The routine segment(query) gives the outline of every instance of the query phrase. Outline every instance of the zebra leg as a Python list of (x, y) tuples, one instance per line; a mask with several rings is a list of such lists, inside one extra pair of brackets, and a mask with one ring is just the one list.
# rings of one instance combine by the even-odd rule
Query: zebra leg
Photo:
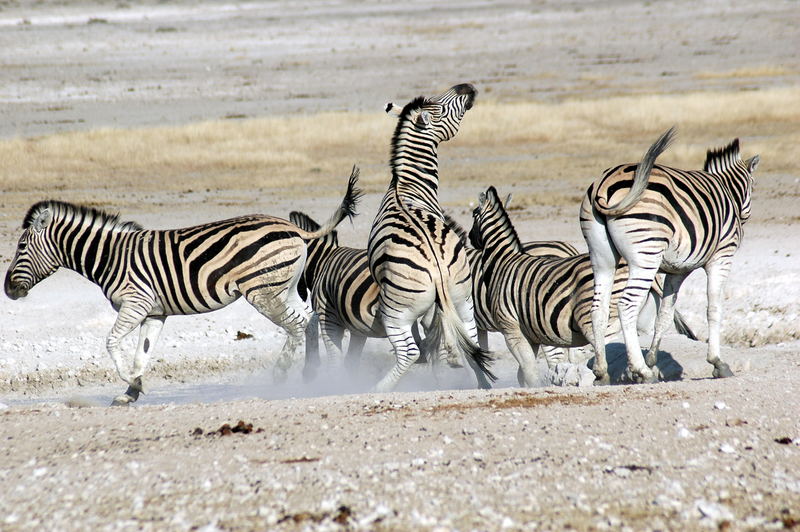
[(295, 357), (298, 346), (303, 341), (311, 313), (309, 307), (298, 297), (296, 287), (292, 286), (283, 292), (289, 295), (276, 294), (270, 289), (256, 289), (247, 293), (245, 297), (250, 304), (275, 324), (285, 330), (287, 334), (287, 339), (278, 356), (273, 371), (273, 378), (278, 382), (284, 381)]
[(396, 363), (389, 372), (379, 381), (375, 387), (375, 391), (380, 392), (386, 392), (392, 390), (411, 365), (415, 363), (419, 356), (419, 349), (414, 341), (411, 331), (411, 323), (404, 324), (402, 323), (395, 324), (384, 315), (384, 323), (388, 338), (392, 345), (396, 358)]
[(138, 392), (143, 392), (142, 385), (142, 377), (145, 369), (149, 361), (150, 355), (159, 337), (167, 316), (148, 316), (143, 321), (140, 327), (140, 332), (139, 341), (134, 358), (132, 379), (134, 383), (138, 383)]
[(553, 369), (560, 363), (568, 360), (568, 354), (565, 349), (559, 347), (540, 345), (539, 348), (539, 352), (545, 359), (549, 368)]
[[(680, 287), (686, 278), (686, 275), (679, 275), (667, 274), (664, 279), (664, 286), (660, 303), (656, 304), (658, 310), (655, 322), (652, 343), (645, 357), (645, 361), (648, 367), (655, 368), (657, 361), (657, 355), (661, 339), (674, 318), (674, 307)], [(652, 290), (648, 295), (648, 299), (655, 299), (656, 296)]]
[[(464, 327), (470, 338), (476, 345), (479, 345), (479, 338), (477, 325), (474, 318), (474, 308), (471, 295), (468, 295), (462, 299), (457, 299), (454, 301), (456, 310), (464, 325)], [(485, 374), (476, 361), (470, 356), (466, 356), (467, 361), (474, 373), (480, 389), (490, 389), (491, 385)]]
[(488, 351), (488, 331), (482, 329), (478, 329), (477, 332), (478, 339), (478, 343), (481, 349)]
[(734, 375), (728, 364), (723, 361), (720, 356), (720, 331), (722, 308), (722, 288), (730, 270), (730, 260), (714, 262), (706, 264), (705, 269), (707, 276), (707, 295), (708, 303), (707, 310), (708, 332), (708, 346), (707, 361), (715, 367), (712, 374), (715, 378), (731, 377)]
[(124, 366), (120, 342), (146, 319), (148, 310), (144, 306), (127, 303), (123, 303), (120, 307), (115, 323), (106, 340), (106, 347), (120, 378), (129, 385), (128, 391), (124, 394), (117, 397), (112, 401), (112, 406), (125, 405), (136, 401), (141, 390), (141, 378), (135, 381), (130, 372)]
[(345, 356), (345, 366), (349, 369), (353, 369), (357, 366), (367, 338), (366, 336), (350, 331), (350, 335), (347, 352)]
[(535, 354), (539, 345), (531, 345), (523, 335), (519, 329), (502, 331), (508, 348), (512, 355), (519, 364), (517, 375), (518, 382), (521, 387), (534, 387), (540, 382)]
[[(412, 334), (415, 342), (420, 348), (420, 355), (417, 361), (417, 363), (423, 364), (429, 362), (429, 357), (427, 352), (424, 348), (423, 339), (419, 330), (420, 324), (419, 322), (415, 322), (412, 326)], [(351, 340), (352, 342), (352, 335)], [(349, 350), (348, 353), (349, 356)]]
[(302, 373), (304, 382), (309, 382), (315, 379), (320, 364), (319, 349), (319, 317), (317, 313), (312, 313), (305, 331), (305, 361)]
[[(658, 378), (646, 363), (642, 354), (639, 340), (637, 323), (640, 309), (652, 285), (657, 271), (657, 267), (644, 267), (629, 261), (629, 273), (628, 280), (618, 303), (619, 317), (621, 321), (628, 359), (628, 369), (634, 381), (649, 382), (657, 382)], [(660, 254), (656, 262), (660, 264)]]
[(581, 230), (588, 247), (593, 272), (594, 284), (594, 292), (591, 309), (592, 333), (586, 337), (591, 342), (595, 352), (593, 371), (596, 377), (596, 384), (610, 384), (605, 346), (605, 339), (610, 309), (610, 305), (614, 276), (619, 256), (612, 242), (610, 241), (606, 223), (591, 205), (587, 195), (582, 203), (580, 217)]
[(595, 356), (593, 371), (596, 377), (596, 383), (600, 385), (610, 384), (610, 377), (608, 373), (608, 366), (605, 348), (605, 339), (610, 309), (610, 304), (615, 267), (615, 263), (610, 265), (606, 263), (596, 266), (593, 258), (592, 262), (594, 274), (594, 292), (591, 311), (592, 335), (587, 339), (592, 340)]
[(344, 358), (343, 351), (344, 328), (339, 324), (326, 319), (321, 322), (322, 338), (325, 346), (328, 358), (328, 367), (340, 367)]

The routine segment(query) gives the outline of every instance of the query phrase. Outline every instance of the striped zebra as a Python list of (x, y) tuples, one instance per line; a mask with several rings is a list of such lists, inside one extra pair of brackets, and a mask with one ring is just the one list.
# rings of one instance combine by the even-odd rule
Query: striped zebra
[[(452, 365), (458, 365), (463, 354), (474, 371), (481, 387), (489, 388), (487, 377), (494, 380), (494, 376), (488, 369), (488, 356), (477, 344), (477, 333), (473, 316), (470, 269), (462, 239), (447, 227), (438, 199), (438, 144), (454, 137), (466, 111), (472, 107), (476, 92), (470, 84), (460, 84), (435, 97), (418, 97), (407, 104), (397, 114), (398, 120), (391, 144), (391, 181), (372, 226), (368, 242), (369, 269), (379, 286), (380, 313), (397, 362), (376, 386), (379, 391), (391, 390), (419, 356), (420, 350), (412, 335), (411, 329), (416, 320), (429, 312), (431, 327), (425, 343)], [(399, 108), (390, 102), (385, 109), (392, 114)]]
[[(290, 365), (297, 346), (302, 339), (310, 312), (295, 290), (306, 258), (305, 241), (329, 233), (343, 219), (352, 215), (361, 192), (355, 187), (358, 175), (356, 171), (350, 178), (345, 198), (323, 228), (314, 232), (305, 231), (282, 219), (264, 215), (251, 215), (174, 230), (146, 230), (136, 223), (120, 221), (119, 217), (96, 209), (53, 200), (39, 202), (31, 207), (25, 217), (15, 256), (5, 277), (5, 293), (12, 299), (24, 297), (33, 286), (62, 267), (73, 270), (99, 286), (118, 314), (105, 344), (120, 378), (129, 385), (126, 392), (115, 399), (115, 404), (126, 404), (137, 400), (142, 388), (143, 373), (167, 316), (202, 313), (222, 308), (242, 296), (261, 313), (289, 333), (277, 361), (277, 369), (285, 371)], [(120, 341), (141, 324), (138, 344), (130, 371), (124, 362)]]
[[(477, 282), (481, 277), (481, 260), (482, 250), (477, 248), (472, 233), (476, 231), (474, 223), (469, 233), (449, 215), (445, 214), (445, 218), (450, 228), (456, 232), (469, 243), (467, 247), (467, 254), (471, 269), (471, 274), (473, 281), (473, 293), (474, 313), (478, 334), (479, 345), (483, 350), (488, 350), (488, 332), (499, 332), (489, 309), (489, 295), (486, 290), (486, 284)], [(578, 255), (578, 250), (570, 244), (562, 241), (532, 241), (521, 243), (523, 253), (531, 256), (544, 257), (559, 257), (563, 258)], [(554, 350), (548, 349), (552, 346), (544, 346), (548, 362), (556, 357), (564, 358), (564, 352), (560, 349)], [(504, 202), (504, 207), (507, 208), (510, 201), (511, 195), (509, 194)]]
[[(367, 338), (383, 338), (387, 336), (379, 312), (379, 287), (370, 273), (367, 250), (339, 246), (337, 232), (333, 231), (307, 242), (308, 255), (299, 288), (301, 298), (310, 297), (312, 308), (317, 318), (317, 324), (313, 320), (306, 329), (306, 363), (304, 375), (308, 381), (313, 377), (320, 363), (318, 349), (318, 335), (320, 330), (329, 361), (337, 364), (342, 358), (342, 343), (346, 330), (350, 335), (345, 363), (352, 368), (360, 356)], [(317, 231), (320, 225), (303, 212), (290, 212), (290, 222), (307, 231)], [(416, 322), (411, 329), (418, 346), (421, 338)]]
[[(632, 163), (616, 166), (605, 171), (602, 177), (590, 186), (581, 206), (580, 217), (581, 228), (589, 248), (595, 279), (592, 321), (598, 339), (606, 328), (610, 304), (609, 289), (619, 257), (623, 258), (630, 264), (627, 284), (618, 304), (631, 374), (636, 380), (653, 381), (658, 377), (652, 370), (660, 340), (672, 315), (677, 294), (683, 281), (694, 269), (703, 268), (707, 275), (707, 318), (709, 327), (707, 361), (714, 366), (713, 377), (732, 376), (731, 368), (720, 358), (719, 335), (721, 312), (721, 288), (730, 271), (733, 255), (741, 242), (743, 226), (750, 215), (753, 174), (759, 162), (758, 154), (744, 162), (740, 155), (738, 138), (722, 149), (708, 151), (703, 171), (687, 171), (655, 164), (657, 157), (668, 147), (674, 136), (674, 128), (665, 132), (648, 150), (639, 164)], [(659, 309), (653, 341), (647, 355), (643, 359), (634, 325), (646, 288), (660, 271), (665, 274), (664, 302)], [(601, 381), (608, 382), (607, 364), (602, 349), (593, 370)]]
[[(479, 267), (474, 272), (475, 291), (486, 304), (487, 326), (503, 334), (508, 348), (519, 364), (518, 381), (523, 386), (534, 386), (540, 382), (534, 358), (538, 346), (577, 347), (593, 342), (591, 314), (593, 291), (593, 278), (590, 257), (585, 253), (567, 257), (533, 256), (526, 253), (494, 187), (480, 195), (478, 204), (473, 213), (473, 227), (469, 236), (479, 252), (478, 261)], [(627, 270), (621, 266), (614, 280), (612, 297), (619, 298), (627, 277)], [(660, 304), (660, 294), (652, 281), (647, 305), (654, 308)], [(643, 317), (639, 325), (642, 330), (646, 329), (655, 314), (651, 312), (649, 318)], [(618, 327), (607, 331), (610, 336), (619, 331)]]

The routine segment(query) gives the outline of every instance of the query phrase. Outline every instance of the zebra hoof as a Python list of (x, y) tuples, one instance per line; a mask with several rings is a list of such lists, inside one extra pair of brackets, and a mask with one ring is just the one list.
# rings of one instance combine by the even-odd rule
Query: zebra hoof
[(606, 373), (601, 374), (595, 371), (595, 377), (594, 386), (606, 386), (611, 384), (610, 379), (610, 374)]
[(721, 361), (716, 364), (712, 374), (714, 378), (724, 378), (733, 377), (734, 374), (727, 363)]
[(118, 396), (113, 399), (111, 406), (130, 406), (137, 399), (126, 393)]

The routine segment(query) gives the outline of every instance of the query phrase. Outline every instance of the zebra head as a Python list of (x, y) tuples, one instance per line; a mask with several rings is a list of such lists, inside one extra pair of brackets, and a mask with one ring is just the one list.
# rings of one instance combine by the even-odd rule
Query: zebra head
[(55, 272), (60, 265), (57, 253), (50, 244), (50, 235), (53, 218), (53, 212), (47, 202), (39, 202), (30, 209), (23, 222), (23, 232), (18, 242), (16, 253), (6, 274), (4, 287), (6, 295), (13, 300), (26, 296), (29, 290), (38, 283)]
[(485, 193), (479, 195), (478, 204), (473, 211), (473, 224), (469, 232), (470, 243), (477, 249), (484, 249), (494, 246), (499, 243), (506, 242), (514, 249), (521, 251), (521, 243), (495, 187), (490, 186)]
[(457, 133), (462, 119), (466, 111), (471, 109), (477, 93), (476, 89), (470, 84), (465, 83), (454, 86), (437, 96), (416, 98), (402, 108), (390, 102), (386, 106), (386, 112), (399, 118), (396, 136), (403, 130), (408, 130), (417, 137), (426, 137), (430, 139), (436, 144), (449, 140)]

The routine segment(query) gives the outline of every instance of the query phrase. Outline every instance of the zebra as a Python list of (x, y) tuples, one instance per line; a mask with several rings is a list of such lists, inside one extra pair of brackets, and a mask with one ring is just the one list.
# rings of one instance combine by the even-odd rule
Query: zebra
[[(488, 350), (488, 332), (498, 332), (499, 330), (495, 324), (489, 310), (489, 296), (485, 289), (485, 284), (475, 282), (481, 276), (481, 264), (480, 257), (482, 252), (470, 238), (470, 234), (455, 220), (449, 215), (445, 213), (445, 220), (449, 227), (470, 244), (466, 248), (473, 281), (473, 291), (474, 315), (478, 332), (478, 339), (479, 345), (483, 350)], [(578, 250), (571, 244), (561, 241), (531, 241), (521, 243), (523, 253), (533, 256), (570, 257), (579, 254)], [(509, 193), (504, 202), (505, 209), (509, 205), (511, 198)], [(548, 356), (548, 360), (553, 357)]]
[(451, 365), (458, 365), (461, 353), (465, 355), (482, 388), (490, 387), (487, 378), (496, 379), (488, 368), (489, 355), (479, 348), (473, 313), (470, 270), (462, 239), (446, 226), (438, 198), (438, 144), (454, 137), (466, 111), (472, 107), (477, 92), (471, 84), (459, 84), (434, 97), (417, 97), (401, 108), (391, 103), (386, 106), (386, 111), (399, 117), (391, 142), (391, 181), (372, 226), (368, 241), (368, 255), (370, 270), (379, 287), (380, 314), (397, 362), (375, 387), (377, 391), (391, 390), (419, 356), (420, 350), (411, 333), (414, 322), (429, 312), (431, 328), (425, 342)]
[[(142, 377), (150, 356), (167, 316), (202, 313), (222, 308), (242, 296), (262, 314), (286, 331), (288, 336), (278, 358), (277, 370), (287, 370), (303, 334), (311, 313), (296, 291), (306, 257), (305, 241), (327, 234), (345, 217), (353, 217), (361, 192), (356, 186), (358, 175), (355, 170), (350, 178), (344, 199), (326, 224), (317, 231), (307, 232), (283, 219), (265, 215), (249, 215), (176, 230), (148, 230), (134, 222), (122, 222), (118, 216), (97, 209), (55, 200), (46, 200), (34, 204), (25, 215), (15, 255), (5, 277), (5, 292), (12, 300), (24, 297), (38, 283), (62, 267), (74, 270), (99, 286), (118, 314), (106, 341), (106, 347), (119, 376), (128, 386), (127, 391), (115, 399), (113, 404), (122, 405), (136, 401), (143, 390)], [(138, 344), (130, 371), (124, 364), (120, 341), (141, 324)]]
[[(485, 301), (487, 326), (503, 334), (508, 348), (519, 364), (518, 381), (521, 386), (536, 386), (539, 381), (534, 355), (539, 345), (562, 347), (576, 347), (586, 345), (593, 340), (591, 316), (591, 304), (593, 296), (593, 278), (590, 258), (587, 252), (566, 257), (532, 256), (526, 253), (494, 186), (479, 196), (479, 202), (473, 212), (473, 225), (469, 236), (478, 251), (477, 266), (474, 270), (475, 299)], [(613, 297), (619, 297), (628, 272), (622, 266), (614, 279)], [(660, 304), (660, 292), (652, 285), (649, 294), (649, 304), (656, 307)], [(642, 329), (652, 322), (652, 318), (639, 320)], [(608, 336), (618, 332), (618, 328), (607, 331)]]
[[(310, 322), (306, 330), (306, 363), (303, 373), (307, 380), (312, 379), (320, 363), (318, 351), (318, 335), (320, 330), (330, 360), (337, 362), (342, 359), (342, 341), (346, 330), (350, 335), (345, 363), (352, 368), (359, 358), (367, 338), (383, 338), (387, 336), (379, 312), (379, 287), (370, 273), (367, 250), (339, 246), (337, 231), (307, 241), (308, 256), (298, 288), (301, 298), (309, 297), (318, 323)], [(292, 211), (289, 220), (306, 231), (317, 231), (320, 225), (303, 212)], [(417, 344), (422, 341), (416, 322), (412, 327), (412, 333)], [(424, 361), (422, 355), (418, 361)]]
[[(591, 185), (583, 199), (580, 211), (581, 230), (588, 245), (595, 278), (591, 320), (598, 340), (607, 326), (610, 301), (609, 288), (617, 263), (622, 256), (629, 265), (627, 284), (618, 304), (628, 358), (629, 371), (636, 380), (652, 382), (659, 376), (652, 370), (661, 338), (672, 315), (679, 288), (687, 276), (696, 269), (703, 268), (707, 275), (708, 362), (714, 366), (713, 377), (728, 377), (734, 374), (720, 356), (721, 288), (730, 271), (733, 256), (741, 243), (743, 226), (750, 216), (753, 174), (759, 162), (758, 155), (742, 161), (738, 138), (719, 150), (708, 150), (703, 171), (688, 171), (655, 164), (656, 159), (673, 141), (675, 130), (671, 128), (661, 135), (645, 154), (640, 163), (623, 164), (607, 169), (599, 180)], [(645, 289), (660, 271), (665, 274), (663, 303), (659, 309), (653, 340), (644, 359), (633, 324), (642, 302)], [(601, 345), (594, 371), (600, 382), (608, 382), (607, 365)]]

